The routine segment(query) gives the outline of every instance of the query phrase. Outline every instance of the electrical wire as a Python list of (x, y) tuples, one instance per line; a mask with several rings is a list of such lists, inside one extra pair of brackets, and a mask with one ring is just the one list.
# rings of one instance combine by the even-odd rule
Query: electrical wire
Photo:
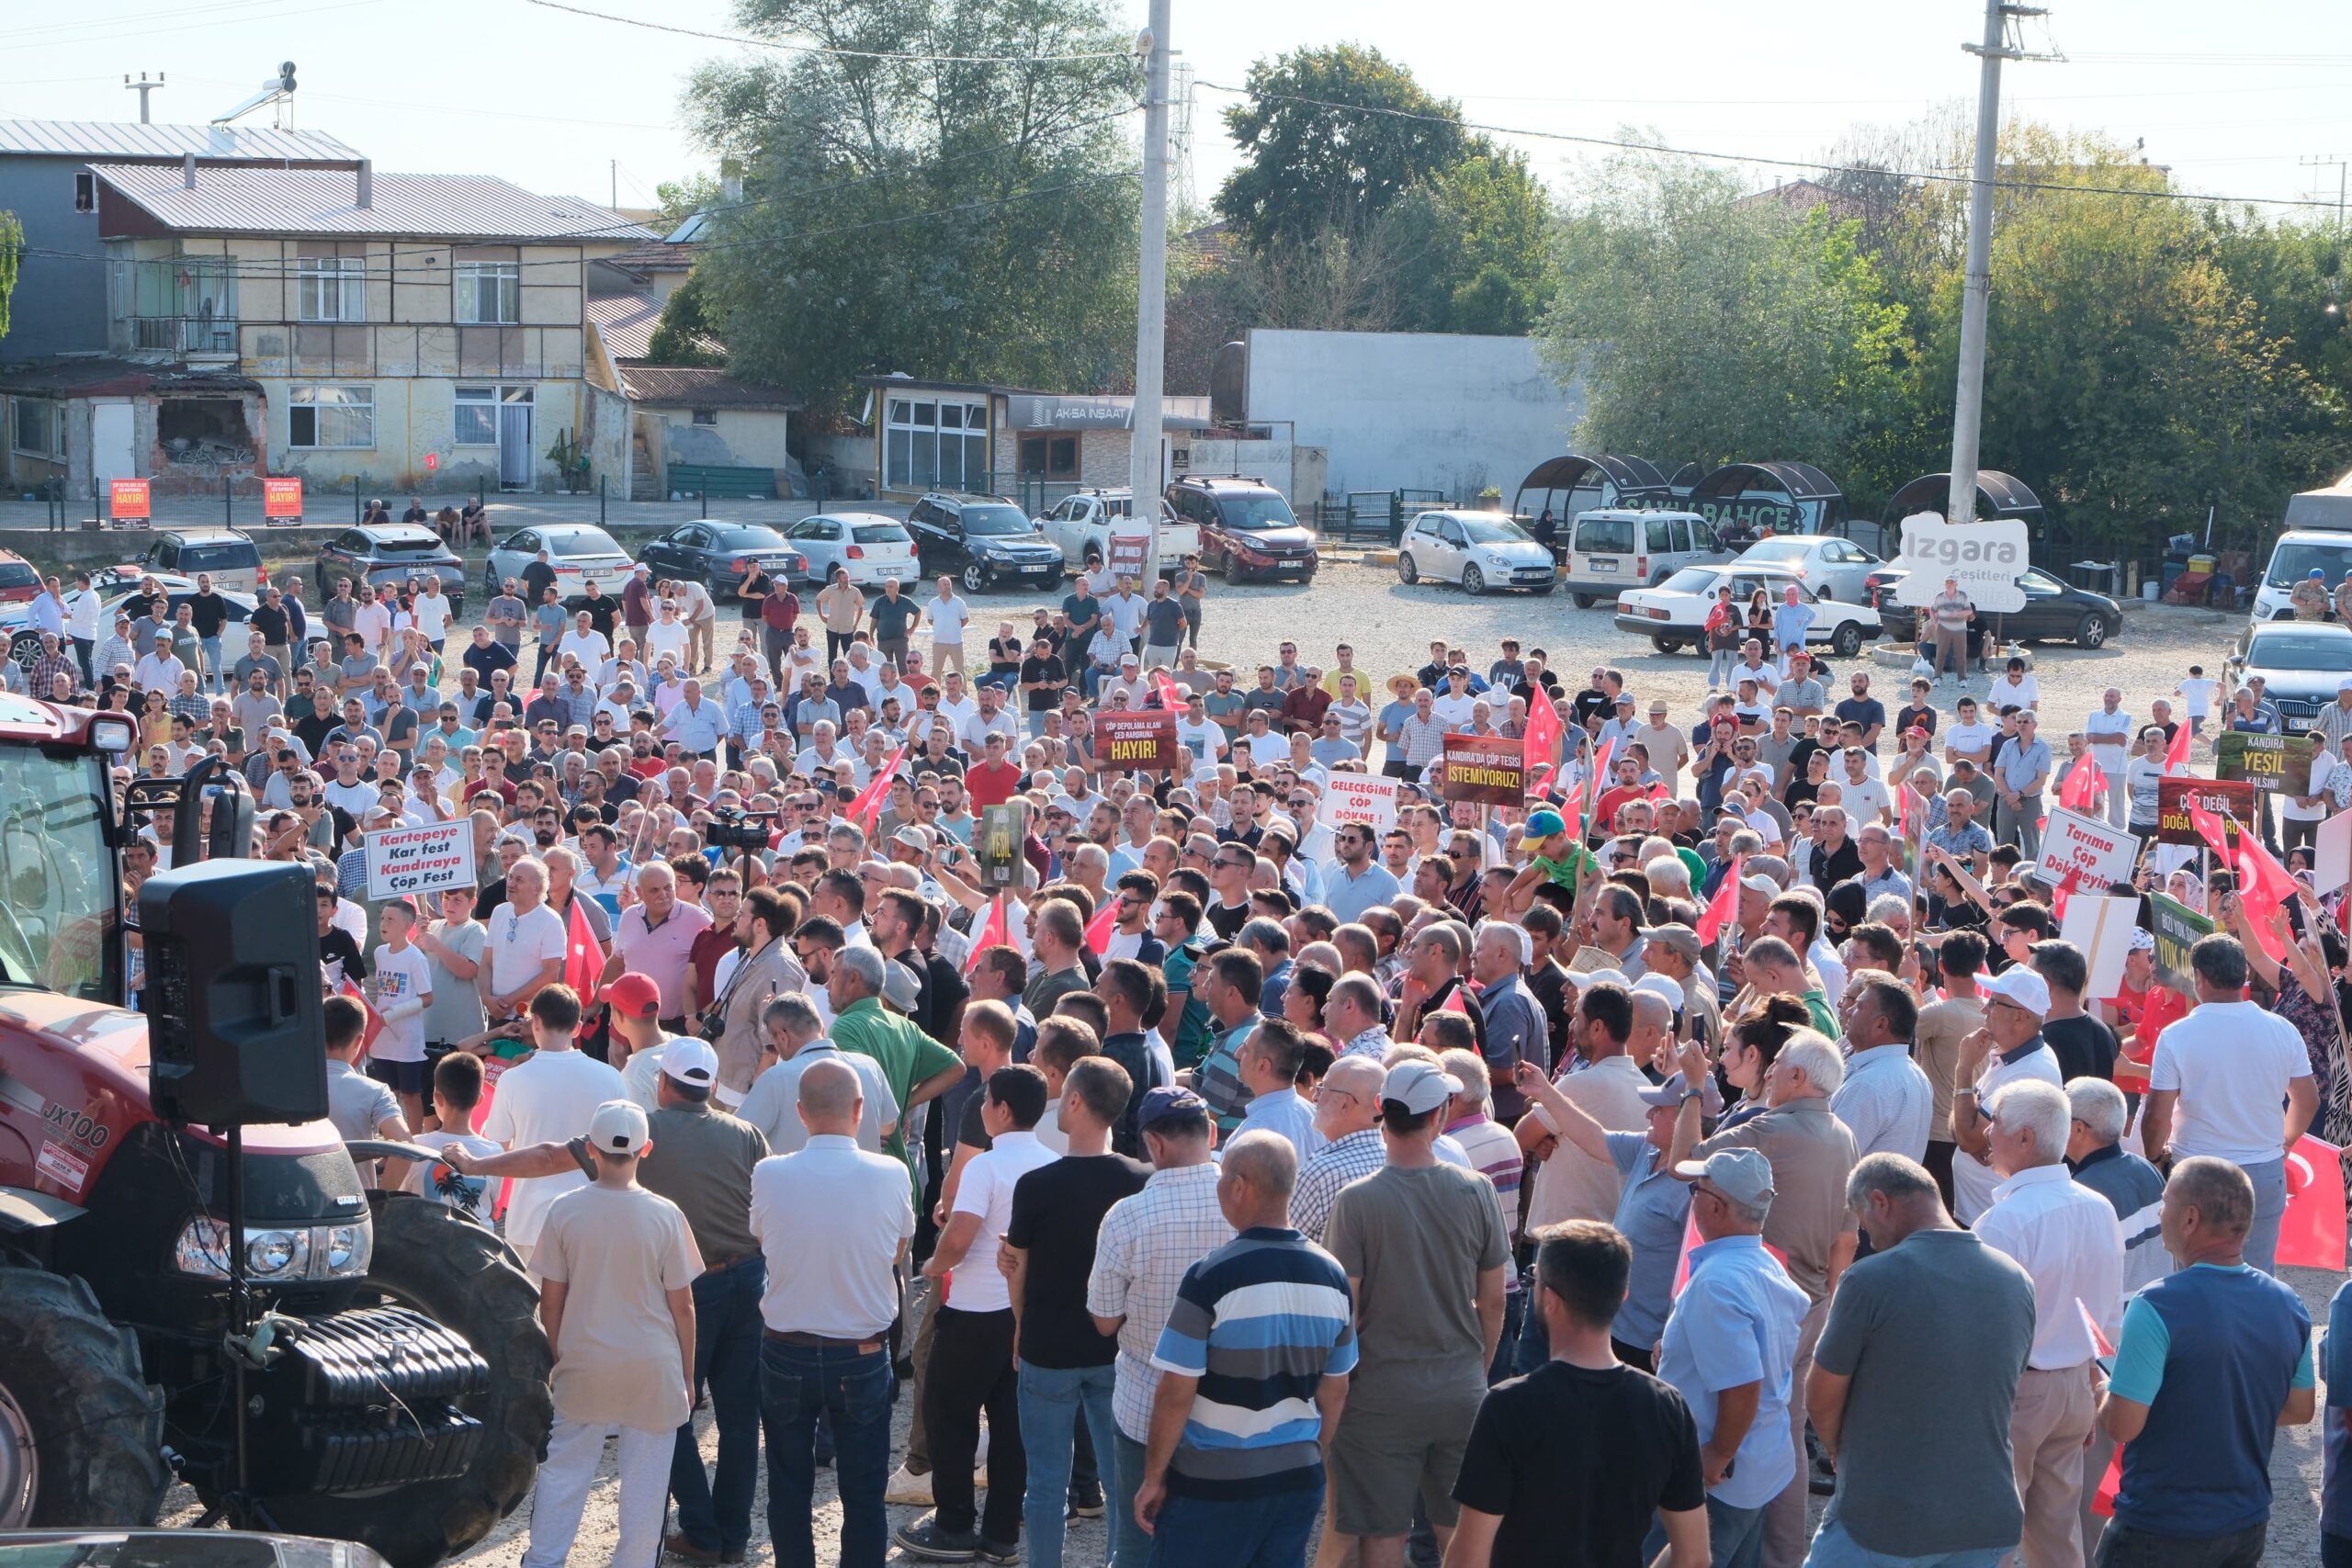
[(814, 44), (790, 43), (746, 35), (715, 32), (598, 11), (556, 0), (523, 0), (526, 4), (577, 16), (670, 34), (789, 52), (854, 59), (924, 62), (1001, 64), (1047, 63), (1134, 58), (1134, 51), (1127, 49), (1037, 55), (959, 55), (919, 51), (867, 51)]
[[(1815, 175), (1835, 168), (1823, 159), (1794, 159), (1701, 150), (1609, 137), (1506, 126), (1385, 107), (1347, 104), (1299, 95), (1274, 93), (1198, 79), (1195, 85), (1215, 92), (1265, 101), (1295, 103), (1343, 112), (1430, 123), (1441, 123), (1497, 135), (1590, 146), (1617, 152), (1641, 152), (1700, 161), (1794, 169)], [(1993, 188), (2084, 196), (2109, 196), (2188, 203), (2228, 204), (2337, 210), (2335, 202), (2312, 199), (2205, 194), (2165, 189), (2091, 186), (2062, 182), (1996, 177)], [(1974, 183), (1971, 174), (1870, 168), (1871, 175), (1966, 186)]]

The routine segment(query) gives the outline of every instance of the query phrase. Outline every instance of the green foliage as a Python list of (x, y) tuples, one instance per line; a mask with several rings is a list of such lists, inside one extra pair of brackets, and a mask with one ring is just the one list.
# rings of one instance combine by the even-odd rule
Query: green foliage
[(1871, 262), (1855, 246), (1856, 225), (1773, 203), (1743, 202), (1731, 176), (1715, 171), (1628, 153), (1606, 164), (1592, 201), (1563, 223), (1558, 246), (1558, 292), (1542, 333), (1545, 355), (1563, 378), (1582, 374), (1588, 410), (1577, 439), (1588, 449), (1645, 454), (1670, 470), (1687, 458), (1709, 467), (1730, 459), (1803, 458), (1840, 475), (1871, 459), (1873, 442), (1900, 412), (1911, 387), (1905, 311), (1889, 300)]
[(21, 225), (13, 213), (0, 209), (0, 340), (8, 333), (10, 318), (10, 300), (18, 275), (22, 254), (23, 236)]
[(714, 63), (695, 73), (685, 107), (702, 141), (745, 167), (745, 205), (716, 215), (715, 233), (697, 267), (706, 310), (737, 374), (790, 388), (820, 410), (846, 407), (856, 375), (897, 370), (948, 379), (1089, 389), (1131, 378), (1136, 189), (1126, 114), (1139, 95), (1130, 34), (1095, 0), (738, 0), (735, 26), (745, 32), (860, 51), (1035, 56), (1108, 51), (1109, 59), (991, 63), (820, 56)]
[(698, 173), (680, 180), (658, 182), (655, 190), (659, 209), (648, 226), (665, 236), (696, 212), (721, 201), (721, 183), (717, 175)]
[(719, 336), (710, 316), (704, 272), (696, 270), (665, 299), (662, 311), (648, 344), (650, 362), (662, 366), (718, 367), (725, 363), (725, 354), (716, 347)]

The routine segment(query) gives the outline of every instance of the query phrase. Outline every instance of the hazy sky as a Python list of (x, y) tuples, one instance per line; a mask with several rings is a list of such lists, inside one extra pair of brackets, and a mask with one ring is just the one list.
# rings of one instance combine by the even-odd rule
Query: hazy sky
[[(675, 127), (679, 87), (689, 67), (732, 46), (564, 14), (518, 0), (81, 0), (64, 12), (10, 0), (0, 6), (0, 118), (136, 118), (136, 96), (119, 86), (123, 73), (165, 72), (153, 118), (198, 124), (235, 104), (287, 57), (300, 67), (295, 124), (334, 131), (390, 170), (498, 174), (538, 191), (606, 199), (616, 181), (622, 204), (650, 203), (655, 183), (709, 164)], [(1958, 46), (1980, 31), (1982, 10), (1950, 0), (1821, 0), (1776, 7), (1704, 0), (1602, 6), (1457, 0), (1175, 0), (1173, 42), (1203, 83), (1195, 96), (1194, 190), (1204, 200), (1233, 160), (1216, 113), (1233, 99), (1206, 84), (1240, 85), (1252, 59), (1305, 44), (1361, 40), (1411, 66), (1426, 88), (1461, 100), (1466, 118), (1502, 127), (1604, 138), (1623, 123), (1656, 128), (1671, 144), (1743, 159), (1812, 159), (1855, 124), (1903, 122), (1937, 105), (1973, 101), (1978, 67)], [(2310, 155), (2352, 155), (2352, 56), (2337, 0), (2260, 0), (2223, 11), (2188, 0), (2076, 0), (2029, 32), (2030, 45), (2056, 47), (2068, 62), (2010, 66), (2006, 101), (2047, 120), (2135, 141), (2194, 190), (2276, 200), (2337, 194), (2338, 169), (2301, 166)], [(731, 26), (727, 0), (580, 0), (590, 8), (722, 33)], [(1589, 147), (1521, 140), (1555, 187), (1570, 190)], [(1758, 186), (1797, 173), (1749, 163), (1742, 171)], [(1142, 0), (1121, 0), (1139, 26)]]

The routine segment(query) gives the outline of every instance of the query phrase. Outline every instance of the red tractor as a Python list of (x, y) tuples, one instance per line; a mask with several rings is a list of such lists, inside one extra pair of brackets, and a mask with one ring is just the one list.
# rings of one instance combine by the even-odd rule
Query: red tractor
[[(148, 1018), (124, 1006), (130, 950), (118, 855), (148, 807), (163, 808), (183, 785), (141, 779), (119, 807), (108, 767), (137, 750), (130, 719), (0, 696), (0, 1528), (149, 1524), (175, 1476), (211, 1508), (272, 1529), (361, 1540), (402, 1568), (422, 1568), (476, 1543), (527, 1494), (549, 1429), (549, 1350), (532, 1283), (497, 1235), (430, 1198), (368, 1190), (350, 1151), (329, 1122), (244, 1128), (241, 1172), (219, 1132), (165, 1121), (152, 1103)], [(263, 1315), (246, 1341), (231, 1333), (229, 1194), (241, 1187), (247, 1297)], [(233, 775), (209, 807), (181, 806), (172, 843), (184, 865), (200, 846), (201, 814), (248, 821), (251, 800)], [(241, 1444), (251, 1484), (237, 1490)]]

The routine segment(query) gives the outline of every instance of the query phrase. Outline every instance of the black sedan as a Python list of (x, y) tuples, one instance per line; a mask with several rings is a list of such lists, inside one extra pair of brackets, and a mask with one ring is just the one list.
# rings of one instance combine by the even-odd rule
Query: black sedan
[(337, 577), (394, 588), (408, 581), (437, 575), (448, 598), (453, 619), (461, 615), (464, 596), (464, 564), (431, 526), (395, 524), (356, 526), (340, 531), (318, 552), (313, 579), (322, 598), (329, 595)]
[(777, 530), (763, 525), (709, 520), (684, 524), (644, 545), (639, 556), (656, 579), (692, 580), (718, 593), (729, 591), (741, 582), (745, 563), (754, 561), (770, 576), (801, 577), (808, 571), (807, 559)]
[[(2086, 649), (2097, 649), (2121, 631), (2125, 619), (2118, 600), (2066, 584), (2038, 569), (2029, 568), (2019, 581), (2027, 600), (2023, 611), (2001, 614), (1979, 611), (1979, 622), (1997, 626), (2002, 637), (2021, 641), (2072, 642)], [(1867, 579), (1868, 602), (1880, 612), (1886, 637), (1898, 641), (1916, 641), (1918, 637), (1918, 612), (1913, 607), (1895, 603), (1895, 588), (1908, 574), (1905, 569), (1889, 565), (1872, 571)]]

